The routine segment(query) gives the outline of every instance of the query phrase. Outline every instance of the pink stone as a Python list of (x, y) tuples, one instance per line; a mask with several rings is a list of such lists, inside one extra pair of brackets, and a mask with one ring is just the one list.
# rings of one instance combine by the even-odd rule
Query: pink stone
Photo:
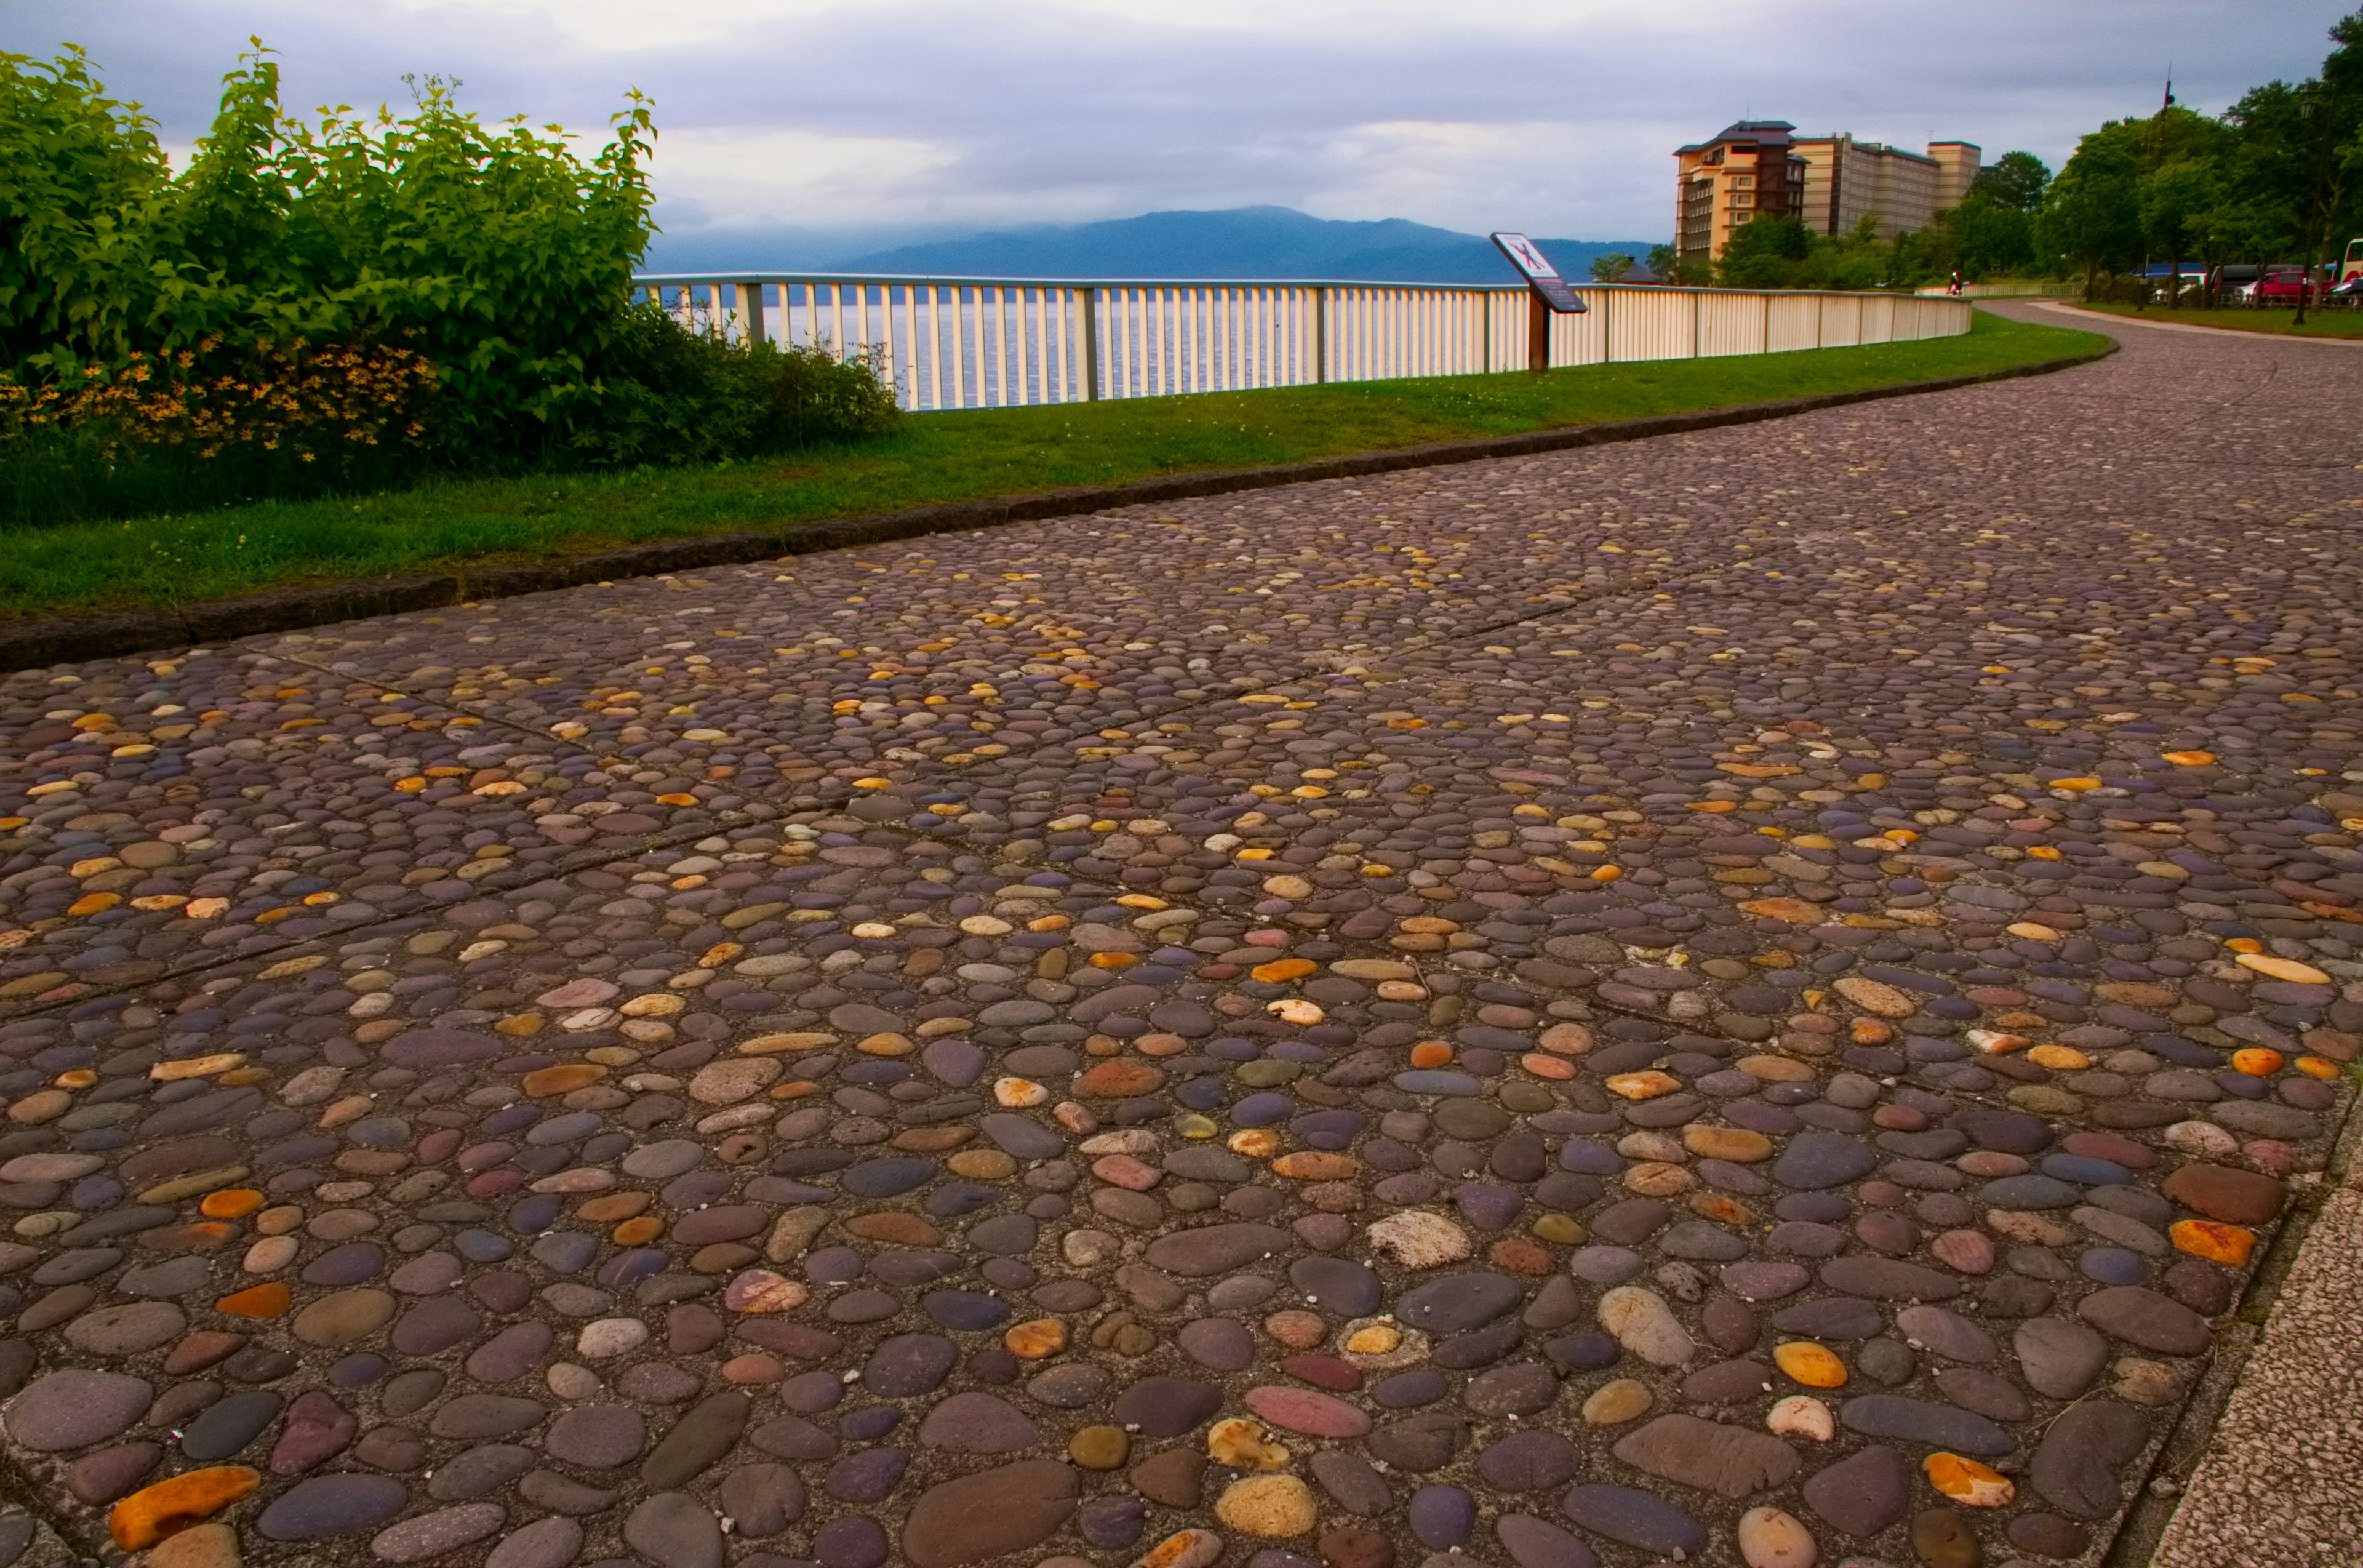
[(2257, 1140), (2242, 1145), (2242, 1153), (2260, 1172), (2279, 1177), (2288, 1177), (2295, 1170), (2295, 1152), (2287, 1143), (2271, 1140)]
[(1930, 1251), (1942, 1262), (1959, 1273), (1980, 1275), (1989, 1273), (1994, 1264), (1995, 1253), (1991, 1241), (1980, 1232), (1969, 1229), (1956, 1229), (1942, 1233), (1930, 1242)]
[(740, 1385), (773, 1384), (781, 1381), (785, 1375), (785, 1365), (774, 1356), (761, 1353), (749, 1353), (733, 1357), (723, 1362), (717, 1371), (725, 1382)]
[(769, 1270), (750, 1269), (734, 1277), (725, 1289), (725, 1305), (730, 1310), (749, 1315), (790, 1310), (805, 1301), (809, 1293), (804, 1285)]
[(591, 975), (578, 978), (536, 997), (538, 1005), (549, 1007), (578, 1008), (603, 1003), (619, 994), (621, 988), (613, 983)]
[(1363, 1411), (1335, 1397), (1310, 1390), (1264, 1385), (1249, 1390), (1243, 1398), (1248, 1408), (1270, 1426), (1314, 1437), (1339, 1439), (1359, 1438), (1370, 1430), (1371, 1421)]
[(1115, 1153), (1101, 1157), (1093, 1164), (1093, 1173), (1103, 1182), (1135, 1192), (1147, 1192), (1161, 1180), (1162, 1172), (1127, 1154)]
[(2029, 1167), (2028, 1162), (2021, 1156), (1992, 1151), (1975, 1151), (1958, 1157), (1954, 1162), (1957, 1168), (1970, 1175), (1983, 1178), (1993, 1178), (2024, 1173)]

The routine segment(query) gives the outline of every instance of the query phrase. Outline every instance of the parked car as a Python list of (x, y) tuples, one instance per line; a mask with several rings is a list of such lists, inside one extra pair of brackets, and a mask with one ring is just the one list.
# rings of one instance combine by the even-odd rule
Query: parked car
[(2266, 267), (2263, 276), (2242, 291), (2243, 302), (2258, 306), (2297, 305), (2302, 298), (2310, 301), (2320, 298), (2321, 284), (2318, 281), (2309, 288), (2304, 267)]
[(2220, 301), (2234, 301), (2245, 298), (2244, 291), (2255, 284), (2259, 270), (2255, 264), (2231, 263), (2218, 266), (2209, 285)]
[(2324, 292), (2323, 300), (2350, 306), (2363, 303), (2363, 273), (2357, 273), (2333, 285)]

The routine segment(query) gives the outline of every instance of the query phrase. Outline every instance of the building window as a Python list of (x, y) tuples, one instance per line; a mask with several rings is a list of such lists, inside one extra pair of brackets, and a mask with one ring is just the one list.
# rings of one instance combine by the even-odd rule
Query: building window
[(1751, 175), (1738, 175), (1734, 177), (1735, 185), (1743, 189), (1752, 187), (1755, 182), (1755, 177)]

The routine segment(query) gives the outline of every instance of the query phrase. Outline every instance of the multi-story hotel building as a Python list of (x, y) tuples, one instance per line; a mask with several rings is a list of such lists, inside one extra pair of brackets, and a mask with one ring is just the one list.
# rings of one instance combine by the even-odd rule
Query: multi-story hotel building
[(1833, 235), (1851, 232), (1867, 216), (1881, 239), (1928, 226), (1937, 213), (1959, 205), (1981, 166), (1980, 147), (1964, 141), (1932, 142), (1925, 155), (1840, 134), (1801, 139), (1787, 121), (1741, 121), (1708, 141), (1678, 149), (1677, 249), (1683, 260), (1719, 258), (1734, 229), (1759, 215), (1799, 217), (1814, 231)]

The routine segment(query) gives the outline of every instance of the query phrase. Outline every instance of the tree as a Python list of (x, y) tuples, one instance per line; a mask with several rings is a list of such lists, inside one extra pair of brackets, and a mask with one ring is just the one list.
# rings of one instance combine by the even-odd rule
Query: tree
[(1994, 207), (2031, 214), (2039, 211), (2052, 177), (2050, 170), (2035, 154), (2016, 150), (1980, 170), (1967, 198)]
[(2163, 253), (2169, 258), (2172, 270), (2168, 293), (2169, 308), (2180, 304), (2181, 261), (2202, 248), (2202, 218), (2223, 205), (2223, 193), (2219, 169), (2213, 157), (2184, 155), (2170, 158), (2143, 176), (2140, 184), (2141, 225), (2150, 254)]
[(2035, 239), (2035, 218), (2052, 177), (2049, 169), (2031, 152), (2013, 151), (1983, 169), (1958, 207), (1938, 216), (1930, 250), (1935, 261), (1949, 241), (1950, 263), (1938, 271), (1958, 270), (1974, 281), (2036, 271), (2038, 261)]
[[(1628, 280), (1636, 266), (1636, 259), (1629, 254), (1611, 253), (1594, 257), (1590, 263), (1590, 277), (1593, 282), (1604, 284), (1623, 283)], [(1661, 250), (1670, 247), (1659, 247)]]
[(1727, 287), (1772, 288), (1796, 286), (1797, 267), (1812, 254), (1814, 236), (1800, 218), (1792, 217), (1759, 216), (1733, 230), (1716, 264), (1717, 281)]
[(2141, 237), (2139, 182), (2143, 168), (2145, 120), (2112, 121), (2080, 139), (2077, 150), (2047, 191), (2037, 234), (2047, 253), (2085, 275), (2085, 299), (2097, 298), (2101, 274), (2117, 272), (2138, 257)]

